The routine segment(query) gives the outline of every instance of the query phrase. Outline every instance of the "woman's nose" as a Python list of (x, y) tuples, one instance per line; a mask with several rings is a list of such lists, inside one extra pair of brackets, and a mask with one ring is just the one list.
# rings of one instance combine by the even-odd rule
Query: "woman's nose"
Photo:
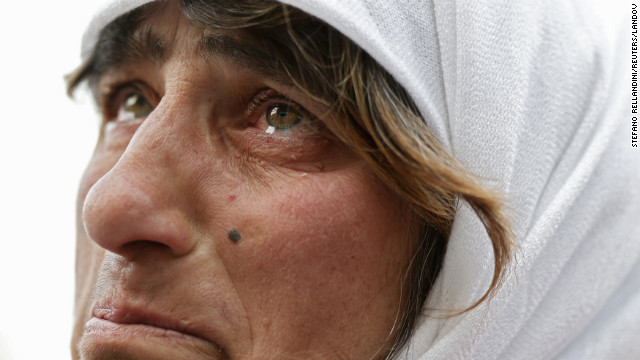
[(179, 143), (182, 137), (175, 121), (168, 118), (172, 112), (158, 107), (140, 126), (115, 165), (100, 179), (90, 189), (84, 201), (83, 214), (84, 225), (89, 237), (99, 245), (109, 251), (128, 258), (140, 257), (140, 252), (150, 247), (141, 244), (167, 249), (175, 256), (182, 256), (190, 252), (196, 244), (194, 233), (188, 217), (181, 191), (186, 190), (185, 179), (189, 178), (188, 169), (183, 165), (191, 162), (187, 159), (180, 159), (184, 154), (177, 149), (186, 148)]

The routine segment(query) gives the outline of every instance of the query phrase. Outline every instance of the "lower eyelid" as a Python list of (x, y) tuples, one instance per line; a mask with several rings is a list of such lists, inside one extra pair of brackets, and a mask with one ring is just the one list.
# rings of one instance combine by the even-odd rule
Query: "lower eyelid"
[(267, 145), (274, 147), (281, 147), (285, 148), (290, 147), (307, 146), (311, 146), (328, 143), (328, 139), (324, 137), (318, 136), (299, 137), (276, 135), (278, 134), (269, 134), (264, 131), (248, 130), (250, 141), (259, 141)]

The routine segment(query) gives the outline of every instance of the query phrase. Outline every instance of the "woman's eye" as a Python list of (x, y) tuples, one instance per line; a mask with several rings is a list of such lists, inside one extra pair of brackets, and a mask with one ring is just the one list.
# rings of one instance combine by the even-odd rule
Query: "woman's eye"
[(301, 123), (304, 117), (298, 110), (290, 106), (283, 104), (275, 104), (268, 107), (265, 116), (268, 127), (266, 130), (267, 133), (272, 133), (279, 130), (286, 130), (291, 129), (300, 123)]
[(250, 120), (249, 124), (253, 127), (260, 129), (268, 134), (274, 135), (278, 135), (290, 138), (301, 138), (318, 137), (322, 133), (323, 127), (321, 122), (312, 114), (303, 107), (298, 104), (287, 97), (270, 88), (266, 88), (257, 93), (251, 100), (246, 113)]
[(119, 121), (136, 120), (134, 119), (146, 118), (154, 109), (150, 102), (142, 95), (138, 93), (132, 93), (125, 98), (118, 112), (117, 119)]

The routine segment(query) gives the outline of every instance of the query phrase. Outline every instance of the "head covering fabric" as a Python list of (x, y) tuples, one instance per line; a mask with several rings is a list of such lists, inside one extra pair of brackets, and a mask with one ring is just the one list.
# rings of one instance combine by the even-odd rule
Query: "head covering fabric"
[[(461, 316), (437, 318), (438, 311), (429, 311), (420, 319), (415, 333), (398, 358), (415, 359), (640, 359), (640, 168), (640, 150), (632, 147), (630, 91), (630, 45), (619, 16), (630, 12), (622, 2), (602, 4), (588, 1), (465, 0), (282, 0), (327, 22), (367, 51), (411, 94), (423, 117), (446, 149), (488, 186), (505, 194), (518, 246), (515, 264), (494, 299)], [(462, 205), (455, 218), (443, 269), (424, 309), (463, 309), (484, 294), (494, 270), (491, 244), (480, 221), (468, 206)], [(85, 60), (90, 55), (101, 29), (116, 17), (151, 0), (112, 0), (94, 18), (83, 39), (82, 55)]]

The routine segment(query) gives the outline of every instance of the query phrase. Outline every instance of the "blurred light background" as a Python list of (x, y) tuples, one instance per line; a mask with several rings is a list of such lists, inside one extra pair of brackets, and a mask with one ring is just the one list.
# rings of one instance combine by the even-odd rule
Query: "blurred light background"
[(74, 211), (75, 193), (83, 168), (91, 153), (97, 132), (97, 118), (89, 96), (79, 93), (75, 102), (66, 97), (63, 76), (79, 64), (79, 49), (82, 33), (96, 7), (96, 1), (78, 0), (48, 1), (4, 1), (0, 15), (0, 279), (0, 360), (70, 359), (69, 346), (73, 305), (74, 251)]

